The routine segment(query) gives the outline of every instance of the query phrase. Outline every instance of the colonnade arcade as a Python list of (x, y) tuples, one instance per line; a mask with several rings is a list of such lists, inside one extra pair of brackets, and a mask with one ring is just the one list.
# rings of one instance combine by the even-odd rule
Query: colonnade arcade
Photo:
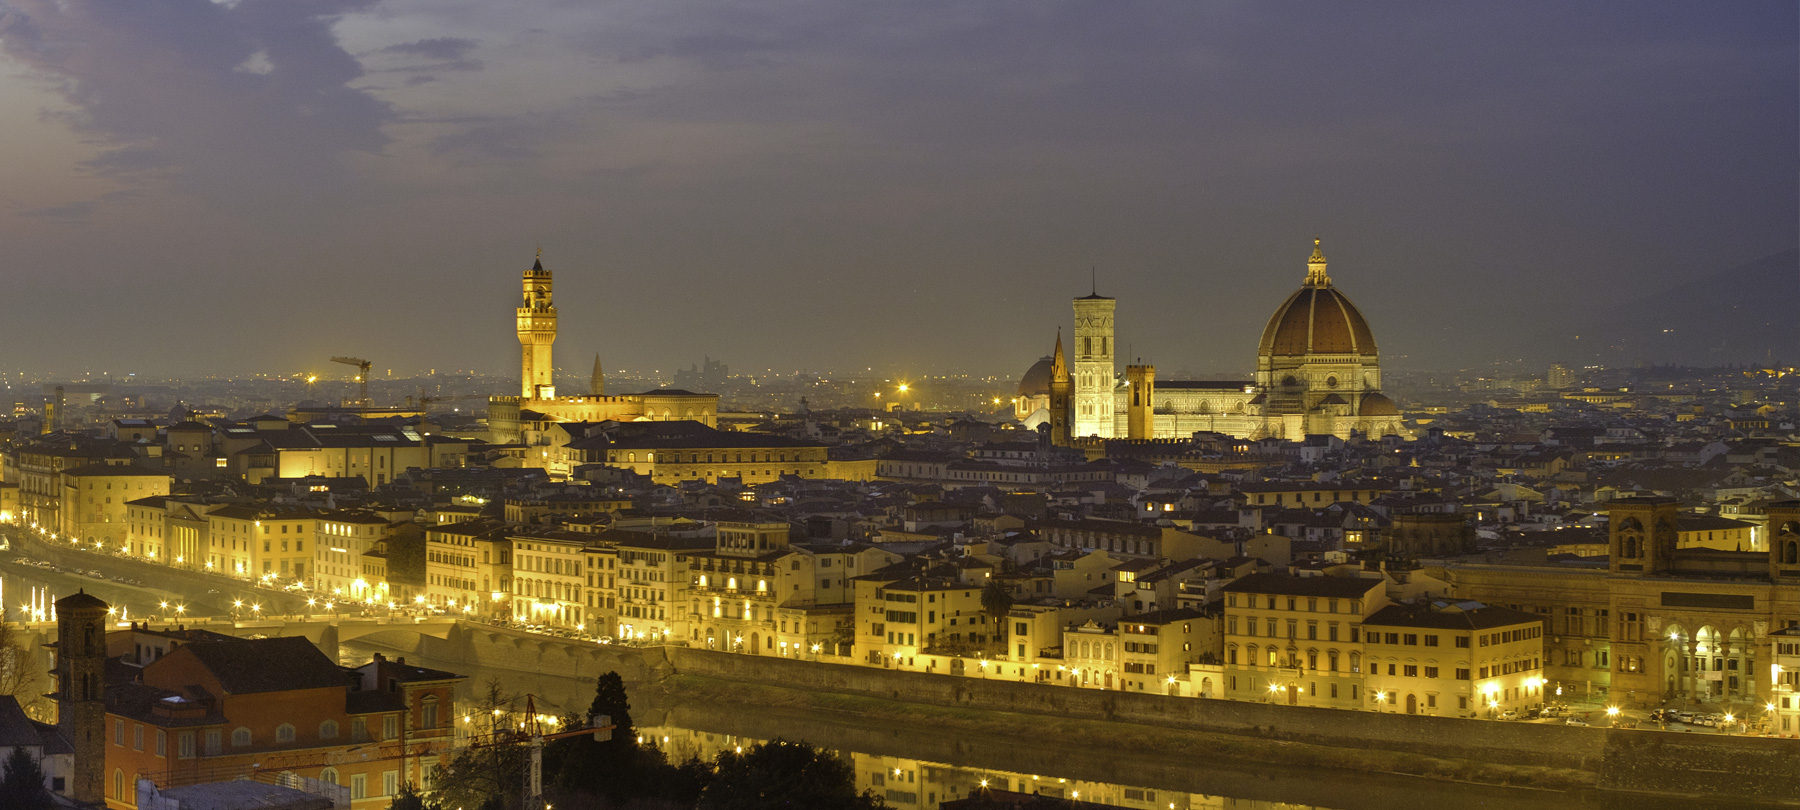
[(1725, 627), (1697, 622), (1670, 621), (1661, 632), (1662, 677), (1665, 696), (1672, 699), (1709, 701), (1713, 700), (1759, 702), (1757, 658), (1757, 641), (1749, 628), (1741, 626)]

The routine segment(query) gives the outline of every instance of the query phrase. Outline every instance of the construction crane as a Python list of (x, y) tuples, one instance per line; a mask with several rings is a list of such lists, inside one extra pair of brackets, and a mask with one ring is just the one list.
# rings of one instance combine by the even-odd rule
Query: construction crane
[(357, 380), (360, 384), (358, 405), (365, 408), (370, 407), (370, 401), (368, 397), (368, 378), (372, 364), (369, 360), (353, 357), (338, 356), (330, 358), (332, 362), (355, 366), (359, 369)]

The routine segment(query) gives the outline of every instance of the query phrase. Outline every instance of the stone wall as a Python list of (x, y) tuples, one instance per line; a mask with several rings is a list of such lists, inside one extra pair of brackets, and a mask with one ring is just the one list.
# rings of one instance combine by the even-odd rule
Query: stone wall
[(764, 658), (685, 648), (668, 648), (669, 659), (675, 673), (801, 689), (861, 695), (925, 704), (1129, 723), (1337, 747), (1369, 748), (1498, 764), (1596, 771), (1601, 767), (1607, 733), (1605, 729), (1360, 712), (1108, 691), (897, 671), (857, 666), (831, 666), (778, 658)]
[(1725, 736), (1708, 733), (1686, 733), (1617, 731), (1608, 736), (1599, 786), (1605, 789), (1695, 795), (1724, 795), (1764, 801), (1792, 803), (1800, 799), (1800, 745), (1790, 740)]

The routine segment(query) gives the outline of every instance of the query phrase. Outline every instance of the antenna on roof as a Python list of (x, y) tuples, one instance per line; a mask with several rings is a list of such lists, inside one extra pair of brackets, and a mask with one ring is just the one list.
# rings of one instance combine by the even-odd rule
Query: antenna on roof
[(1091, 294), (1097, 295), (1097, 266), (1091, 266)]

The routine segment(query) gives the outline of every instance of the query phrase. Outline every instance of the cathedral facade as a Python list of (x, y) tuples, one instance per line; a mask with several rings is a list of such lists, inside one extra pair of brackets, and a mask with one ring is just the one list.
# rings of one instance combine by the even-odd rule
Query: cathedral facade
[(521, 348), (521, 394), (488, 398), (488, 424), (491, 441), (498, 444), (519, 443), (525, 436), (525, 425), (548, 422), (655, 421), (691, 420), (716, 428), (718, 395), (674, 389), (659, 389), (639, 394), (606, 396), (599, 358), (595, 358), (589, 392), (584, 395), (559, 395), (556, 388), (552, 346), (556, 338), (557, 314), (553, 302), (553, 280), (551, 272), (543, 267), (540, 254), (533, 266), (522, 274), (522, 302), (516, 310), (516, 329)]
[[(1298, 440), (1307, 435), (1364, 436), (1405, 435), (1401, 415), (1392, 400), (1382, 394), (1379, 356), (1371, 329), (1358, 309), (1332, 283), (1317, 239), (1303, 282), (1272, 314), (1259, 341), (1255, 371), (1251, 381), (1157, 380), (1154, 365), (1132, 365), (1121, 379), (1113, 357), (1115, 299), (1094, 294), (1074, 299), (1075, 337), (1073, 363), (1065, 363), (1060, 336), (1055, 356), (1038, 361), (1021, 382), (1014, 415), (1030, 426), (1066, 420), (1070, 441), (1089, 437), (1143, 439), (1185, 438), (1201, 430), (1250, 439), (1271, 438)], [(1060, 372), (1071, 393), (1064, 399), (1054, 394)]]

